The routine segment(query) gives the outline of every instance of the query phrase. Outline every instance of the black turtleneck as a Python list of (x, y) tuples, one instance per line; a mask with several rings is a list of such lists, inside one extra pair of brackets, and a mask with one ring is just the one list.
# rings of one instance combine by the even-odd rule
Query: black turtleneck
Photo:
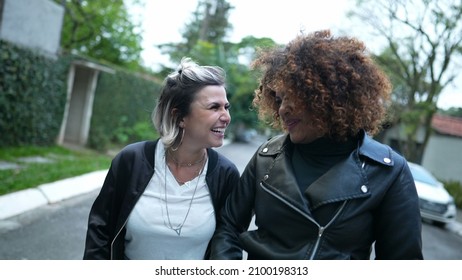
[(349, 156), (358, 146), (359, 138), (355, 137), (356, 138), (350, 138), (344, 142), (338, 142), (328, 138), (320, 138), (308, 144), (294, 144), (294, 147), (292, 157), (292, 166), (299, 186), (302, 193), (315, 181), (336, 164)]

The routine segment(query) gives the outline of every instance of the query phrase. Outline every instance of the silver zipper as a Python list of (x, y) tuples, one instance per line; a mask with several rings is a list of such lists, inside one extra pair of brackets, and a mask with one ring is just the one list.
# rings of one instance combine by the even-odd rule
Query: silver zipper
[(313, 260), (315, 255), (317, 252), (320, 242), (320, 241), (325, 230), (326, 229), (333, 223), (342, 211), (348, 201), (346, 199), (341, 206), (339, 208), (334, 216), (329, 222), (328, 224), (323, 227), (321, 226), (319, 227), (318, 236), (313, 250), (311, 255), (309, 259), (312, 260)]
[(303, 216), (315, 224), (319, 227), (321, 226), (312, 218), (304, 212), (299, 209), (288, 202), (282, 197), (278, 194), (276, 193), (264, 186), (262, 182), (260, 182), (260, 185), (264, 190), (280, 200), (285, 204)]
[(334, 216), (329, 222), (329, 223), (324, 226), (322, 226), (318, 223), (315, 220), (305, 213), (285, 200), (283, 197), (269, 189), (261, 182), (260, 181), (260, 186), (261, 186), (263, 190), (275, 197), (289, 207), (294, 210), (313, 223), (318, 227), (318, 236), (311, 255), (309, 259), (313, 261), (315, 254), (316, 254), (322, 237), (324, 232), (335, 220), (340, 214), (348, 201), (347, 200), (343, 202), (343, 203), (339, 208)]

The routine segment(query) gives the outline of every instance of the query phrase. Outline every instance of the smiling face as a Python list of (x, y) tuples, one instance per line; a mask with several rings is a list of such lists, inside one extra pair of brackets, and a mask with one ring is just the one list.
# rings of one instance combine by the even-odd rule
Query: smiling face
[(198, 148), (219, 147), (223, 145), (225, 130), (231, 121), (231, 117), (229, 113), (229, 103), (227, 99), (225, 87), (221, 86), (206, 86), (196, 94), (195, 99), (190, 106), (190, 112), (180, 123), (180, 125), (185, 131), (183, 143)]
[(275, 99), (279, 107), (278, 112), (283, 126), (289, 134), (291, 141), (294, 143), (304, 144), (309, 143), (325, 135), (326, 129), (322, 130), (315, 126), (312, 121), (312, 118), (308, 110), (301, 108), (303, 103), (297, 100), (292, 96), (281, 93), (276, 93)]

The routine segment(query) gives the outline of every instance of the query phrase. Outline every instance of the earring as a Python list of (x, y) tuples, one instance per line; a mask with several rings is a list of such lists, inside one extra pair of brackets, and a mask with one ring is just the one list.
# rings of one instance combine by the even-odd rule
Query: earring
[(182, 135), (179, 143), (177, 147), (175, 148), (171, 148), (172, 151), (177, 151), (178, 149), (181, 145), (184, 137), (185, 129), (182, 129)]

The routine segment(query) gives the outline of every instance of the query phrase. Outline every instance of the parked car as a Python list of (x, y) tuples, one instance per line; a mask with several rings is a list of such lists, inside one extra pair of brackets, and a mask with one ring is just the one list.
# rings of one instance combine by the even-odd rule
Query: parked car
[(420, 210), (422, 218), (429, 221), (442, 226), (455, 220), (456, 216), (456, 208), (453, 197), (448, 193), (443, 184), (439, 181), (426, 169), (422, 166), (412, 162), (408, 162), (412, 174), (414, 178), (415, 183), (420, 201)]

